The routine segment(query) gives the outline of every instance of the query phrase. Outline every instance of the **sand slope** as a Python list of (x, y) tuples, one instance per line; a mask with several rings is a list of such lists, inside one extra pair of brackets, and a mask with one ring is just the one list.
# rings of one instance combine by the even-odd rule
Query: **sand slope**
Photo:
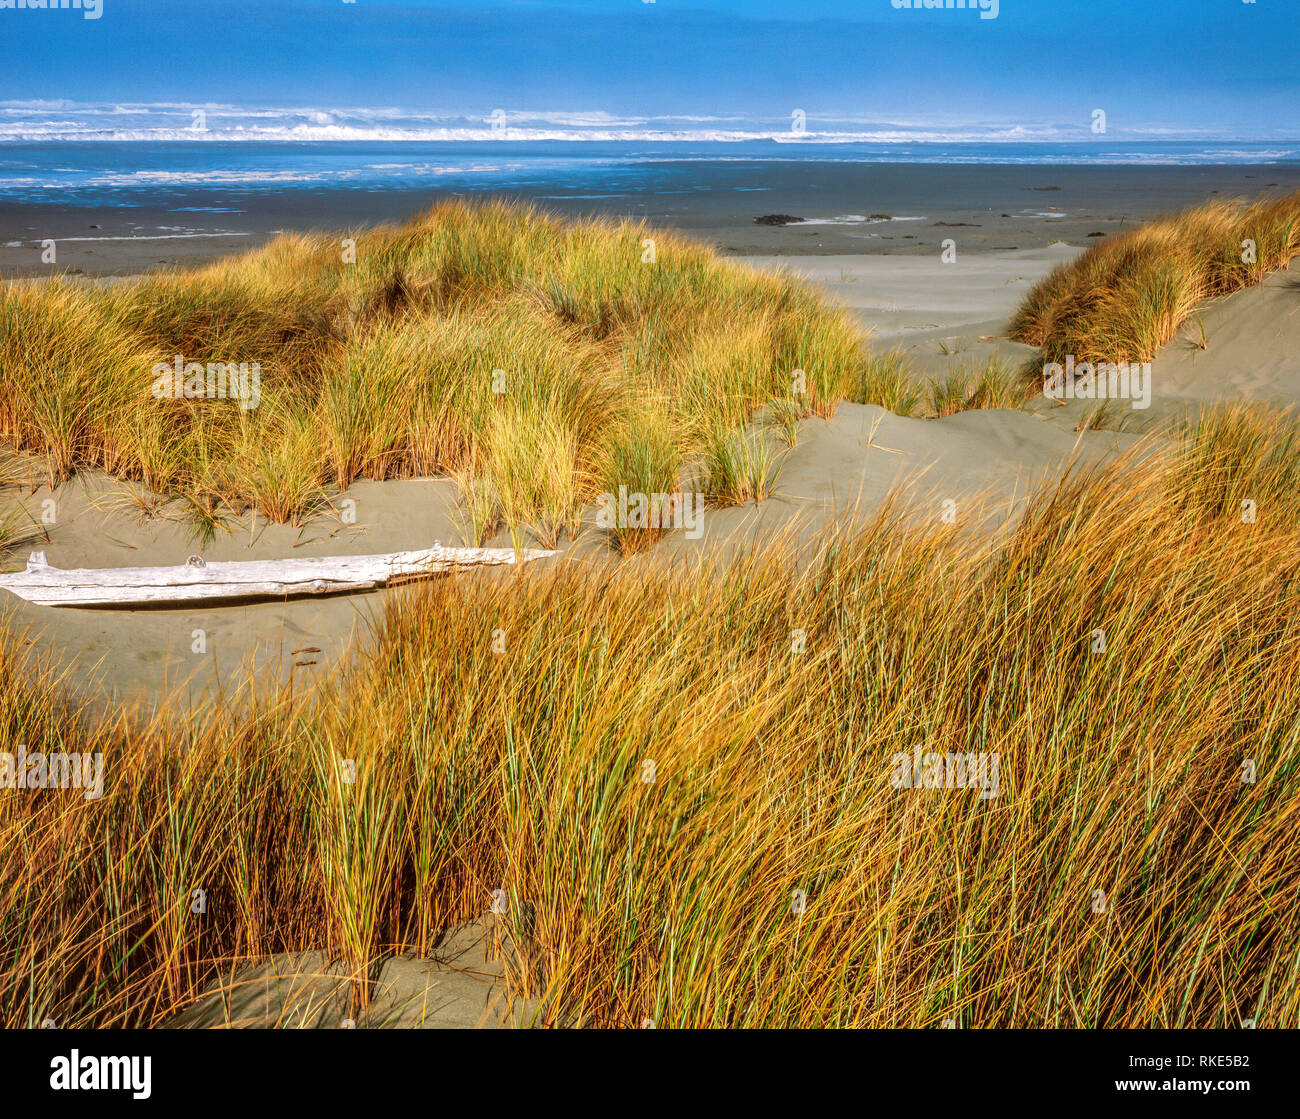
[(679, 556), (730, 549), (777, 536), (807, 537), (829, 524), (872, 515), (893, 492), (899, 496), (898, 514), (912, 522), (940, 524), (946, 510), (955, 516), (955, 527), (975, 532), (989, 532), (1020, 513), (1032, 489), (1073, 464), (1085, 467), (1137, 445), (1138, 435), (1103, 431), (1071, 433), (1021, 412), (1002, 410), (969, 411), (939, 420), (904, 418), (872, 405), (842, 404), (831, 420), (809, 419), (800, 424), (797, 443), (784, 457), (774, 496), (763, 503), (705, 511), (702, 536), (693, 542), (679, 532), (666, 537), (651, 554)]
[[(383, 602), (383, 591), (364, 594), (250, 603), (211, 608), (71, 609), (34, 606), (0, 592), (0, 621), (10, 632), (26, 631), (32, 652), (46, 652), (69, 671), (66, 682), (72, 695), (118, 703), (220, 694), (238, 686), (250, 665), (261, 685), (280, 681), (304, 684), (338, 663), (357, 640), (366, 638)], [(356, 484), (348, 495), (356, 508), (345, 507), (342, 498), (302, 528), (241, 521), (206, 545), (196, 540), (192, 528), (166, 508), (162, 516), (144, 517), (125, 498), (133, 488), (101, 475), (84, 473), (53, 492), (43, 487), (0, 492), (0, 512), (21, 508), (26, 527), (0, 563), (4, 571), (22, 569), (30, 550), (44, 550), (48, 563), (63, 568), (177, 565), (194, 553), (210, 560), (245, 560), (384, 552), (461, 541), (452, 513), (455, 485), (443, 478)], [(54, 524), (43, 524), (46, 500), (53, 500)]]
[(240, 966), (213, 984), (200, 1000), (167, 1023), (168, 1028), (210, 1029), (237, 1028), (333, 1029), (338, 1028), (492, 1028), (528, 1025), (533, 1007), (527, 1003), (514, 1004), (504, 995), (504, 958), (514, 956), (513, 945), (490, 916), (464, 924), (441, 935), (427, 959), (407, 954), (385, 958), (371, 976), (371, 1002), (364, 1011), (350, 1008), (351, 978), (340, 964), (328, 962), (320, 952), (291, 953)]
[[(1022, 413), (999, 411), (971, 412), (935, 421), (900, 418), (878, 407), (844, 404), (831, 420), (808, 419), (800, 425), (798, 443), (785, 455), (774, 498), (761, 504), (704, 511), (698, 540), (675, 531), (637, 562), (651, 562), (745, 547), (779, 532), (805, 536), (852, 513), (869, 516), (895, 487), (910, 482), (909, 516), (939, 517), (944, 499), (955, 501), (958, 526), (987, 530), (1015, 513), (1035, 483), (1073, 460), (1089, 463), (1132, 445), (1135, 436), (1100, 431), (1076, 435)], [(11, 632), (24, 632), (30, 652), (47, 655), (67, 673), (66, 686), (75, 697), (112, 705), (194, 701), (205, 695), (232, 696), (251, 670), (258, 686), (306, 686), (366, 640), (379, 620), (387, 590), (362, 594), (246, 603), (211, 608), (87, 609), (41, 607), (0, 595), (0, 622)], [(204, 547), (185, 523), (166, 517), (144, 517), (124, 501), (124, 483), (92, 474), (79, 476), (57, 490), (11, 488), (0, 495), (0, 509), (20, 509), (32, 526), (0, 560), (3, 571), (22, 569), (29, 551), (40, 548), (51, 565), (68, 568), (181, 564), (193, 553), (211, 560), (265, 559), (394, 551), (463, 541), (455, 515), (455, 486), (445, 478), (359, 483), (301, 528), (238, 521)], [(565, 541), (560, 549), (583, 561), (611, 555), (606, 538), (594, 525), (594, 506), (577, 541)], [(55, 500), (55, 524), (41, 524), (45, 500)], [(343, 523), (347, 500), (355, 501), (355, 523)], [(508, 546), (504, 533), (491, 543)]]
[[(1203, 305), (1174, 340), (1163, 347), (1153, 365), (1155, 392), (1160, 397), (1208, 400), (1247, 398), (1267, 398), (1292, 403), (1300, 400), (1300, 262), (1293, 261), (1290, 268), (1272, 274), (1260, 285)], [(1198, 318), (1204, 327), (1208, 348), (1201, 350)]]
[[(1151, 403), (1147, 409), (1133, 409), (1128, 402), (1118, 401), (1109, 407), (1104, 423), (1134, 431), (1159, 430), (1212, 404), (1254, 400), (1289, 406), (1300, 402), (1300, 262), (1292, 262), (1291, 268), (1271, 274), (1263, 283), (1202, 304), (1153, 359)], [(1074, 428), (1096, 405), (1090, 401), (1053, 402), (1038, 396), (1025, 409), (1061, 427)], [(1200, 346), (1202, 325), (1207, 348)]]

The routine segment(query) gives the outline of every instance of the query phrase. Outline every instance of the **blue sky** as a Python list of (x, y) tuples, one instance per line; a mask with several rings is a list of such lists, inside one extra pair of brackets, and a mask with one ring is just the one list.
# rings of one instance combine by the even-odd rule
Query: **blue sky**
[(974, 11), (896, 11), (888, 0), (505, 0), (455, 4), (419, 0), (104, 0), (102, 19), (87, 20), (74, 11), (0, 10), (0, 102), (46, 101), (218, 104), (312, 108), (379, 107), (480, 117), (499, 107), (509, 112), (605, 113), (615, 117), (679, 117), (787, 120), (794, 107), (807, 111), (810, 130), (824, 119), (933, 125), (1078, 125), (1084, 138), (1092, 109), (1106, 109), (1111, 135), (1158, 135), (1166, 131), (1257, 139), (1300, 135), (1300, 89), (1295, 64), (1300, 38), (1298, 0), (1000, 0), (998, 18), (982, 21)]

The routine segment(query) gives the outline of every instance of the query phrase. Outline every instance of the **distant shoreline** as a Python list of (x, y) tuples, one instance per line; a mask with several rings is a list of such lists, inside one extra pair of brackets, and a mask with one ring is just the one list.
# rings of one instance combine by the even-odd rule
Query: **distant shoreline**
[[(608, 170), (605, 189), (597, 193), (562, 170), (541, 168), (510, 186), (366, 189), (286, 184), (275, 189), (219, 184), (123, 188), (83, 203), (47, 200), (53, 192), (0, 202), (0, 277), (38, 276), (68, 269), (92, 276), (136, 274), (156, 267), (193, 265), (258, 247), (282, 230), (343, 230), (401, 220), (444, 197), (511, 197), (563, 214), (640, 218), (706, 241), (729, 255), (938, 255), (943, 240), (953, 239), (959, 252), (1042, 248), (1056, 241), (1084, 247), (1095, 237), (1214, 196), (1254, 196), (1300, 190), (1300, 166), (1285, 164), (1154, 166), (861, 163), (812, 160), (804, 162), (697, 161)], [(785, 225), (757, 225), (753, 219), (774, 212), (815, 220)], [(50, 238), (57, 243), (56, 267), (41, 263), (41, 242)], [(911, 221), (850, 221), (882, 214)]]

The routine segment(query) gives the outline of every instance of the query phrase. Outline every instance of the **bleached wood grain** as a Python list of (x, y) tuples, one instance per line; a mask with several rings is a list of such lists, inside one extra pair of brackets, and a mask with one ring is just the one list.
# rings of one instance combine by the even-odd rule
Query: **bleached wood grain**
[(205, 562), (193, 556), (185, 565), (106, 569), (60, 569), (46, 564), (43, 553), (34, 553), (23, 572), (0, 576), (0, 587), (34, 604), (57, 606), (175, 603), (270, 596), (279, 597), (324, 594), (371, 589), (385, 584), (394, 577), (430, 574), (471, 567), (508, 564), (553, 556), (555, 552), (527, 549), (517, 556), (513, 549), (435, 547), (387, 554), (256, 561)]

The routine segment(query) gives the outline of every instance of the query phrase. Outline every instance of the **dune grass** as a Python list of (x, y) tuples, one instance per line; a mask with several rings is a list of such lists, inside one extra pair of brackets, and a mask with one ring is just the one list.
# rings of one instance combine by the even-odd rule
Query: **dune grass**
[(765, 500), (775, 492), (783, 457), (765, 431), (714, 435), (705, 445), (701, 482), (710, 505), (723, 507)]
[(1063, 362), (1071, 353), (1078, 362), (1151, 361), (1159, 347), (1170, 340), (1201, 301), (1258, 284), (1270, 273), (1288, 265), (1300, 252), (1300, 193), (1296, 194), (1252, 202), (1217, 200), (1155, 220), (1099, 242), (1075, 260), (1059, 266), (1028, 293), (1013, 319), (1011, 337), (1042, 349), (1045, 362)]
[[(552, 541), (613, 480), (601, 471), (620, 458), (619, 446), (649, 439), (659, 479), (696, 455), (719, 430), (738, 436), (761, 405), (796, 391), (809, 413), (828, 416), (843, 398), (892, 406), (904, 402), (896, 362), (872, 360), (851, 320), (801, 283), (728, 263), (704, 246), (630, 222), (565, 223), (520, 205), (445, 203), (405, 224), (340, 237), (286, 234), (260, 250), (198, 269), (161, 273), (113, 287), (65, 279), (0, 287), (0, 441), (43, 456), (53, 485), (80, 468), (97, 467), (179, 500), (210, 525), (253, 508), (273, 523), (299, 519), (357, 479), (446, 474), (463, 479), (466, 496), (493, 506), (470, 513), (477, 526), (500, 522)], [(157, 399), (152, 369), (181, 355), (185, 363), (257, 363), (261, 380), (257, 407), (242, 408), (237, 400)]]
[[(704, 569), (566, 565), (424, 583), (392, 596), (381, 641), (310, 700), (246, 695), (197, 717), (103, 718), (63, 707), (57, 681), (26, 668), (9, 639), (0, 642), (0, 740), (9, 748), (104, 751), (107, 793), (93, 801), (74, 791), (0, 795), (0, 1021), (7, 1026), (156, 1024), (193, 998), (228, 960), (317, 947), (361, 977), (389, 950), (428, 951), (432, 931), (484, 913), (500, 889), (504, 923), (524, 955), (507, 980), (515, 993), (539, 999), (541, 1023), (625, 1026), (877, 1026), (1222, 1027), (1300, 1024), (1300, 819), (1300, 586), (1296, 526), (1300, 450), (1293, 417), (1240, 409), (1208, 415), (1168, 450), (1155, 445), (1040, 491), (1015, 529), (979, 550), (944, 528), (906, 523), (893, 505), (799, 553), (773, 546)], [(914, 750), (996, 753), (1001, 791), (893, 788), (894, 758)]]
[(1028, 389), (1022, 376), (1008, 361), (991, 355), (983, 363), (963, 362), (941, 379), (931, 379), (928, 388), (929, 414), (941, 418), (963, 411), (979, 409), (1000, 408), (1014, 409), (1020, 407), (1028, 397)]

